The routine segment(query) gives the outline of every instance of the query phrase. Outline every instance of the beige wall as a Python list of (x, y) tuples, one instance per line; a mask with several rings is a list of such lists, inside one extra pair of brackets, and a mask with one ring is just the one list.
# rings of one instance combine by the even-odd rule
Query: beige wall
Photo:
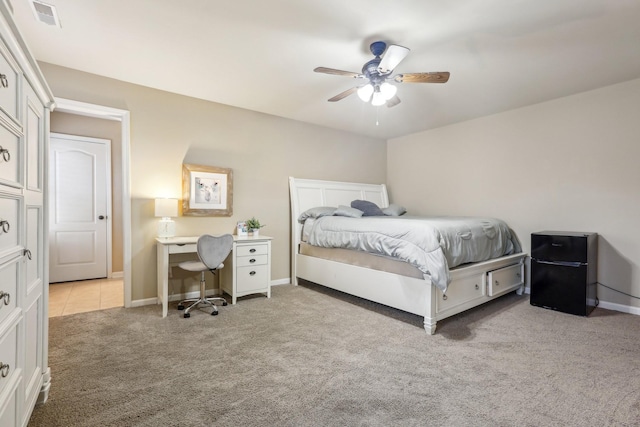
[(40, 63), (42, 70), (55, 96), (131, 111), (131, 138), (132, 256), (132, 297), (134, 301), (156, 297), (156, 264), (154, 240), (157, 222), (153, 215), (153, 199), (157, 197), (181, 197), (181, 167), (184, 162), (230, 168), (234, 174), (233, 217), (208, 218), (181, 217), (176, 219), (177, 235), (233, 232), (236, 222), (256, 215), (267, 226), (260, 233), (274, 237), (273, 248), (272, 281), (289, 279), (290, 230), (288, 176), (377, 183), (386, 181), (386, 141), (369, 138), (178, 95), (47, 64)]
[(123, 272), (122, 209), (122, 172), (121, 168), (122, 156), (121, 126), (119, 122), (54, 111), (51, 115), (50, 132), (106, 139), (111, 141), (111, 171), (112, 177), (111, 181), (112, 199), (112, 272)]
[[(638, 223), (640, 212), (640, 122), (639, 117), (640, 83), (640, 79), (536, 105), (388, 141), (388, 182), (391, 201), (405, 205), (414, 214), (485, 215), (503, 218), (511, 225), (528, 252), (531, 232), (546, 230), (592, 231), (599, 233), (598, 281), (625, 293), (640, 296), (640, 227)], [(638, 300), (599, 286), (598, 295), (601, 301), (640, 308)]]

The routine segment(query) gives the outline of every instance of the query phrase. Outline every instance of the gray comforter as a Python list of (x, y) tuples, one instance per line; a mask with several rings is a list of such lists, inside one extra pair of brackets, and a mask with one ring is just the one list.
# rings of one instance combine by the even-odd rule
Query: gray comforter
[(492, 218), (462, 217), (370, 217), (354, 218), (338, 216), (324, 216), (315, 220), (308, 236), (308, 244), (321, 247), (353, 249), (400, 259), (418, 268), (435, 286), (445, 291), (450, 281), (449, 269), (467, 263), (483, 261), (521, 251), (519, 243), (504, 221)]

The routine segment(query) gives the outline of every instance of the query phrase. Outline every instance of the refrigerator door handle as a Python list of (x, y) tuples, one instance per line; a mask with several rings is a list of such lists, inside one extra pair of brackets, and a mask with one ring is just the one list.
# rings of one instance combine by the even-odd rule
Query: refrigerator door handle
[(535, 259), (537, 258), (531, 258), (536, 262), (541, 264), (552, 265), (562, 266), (569, 267), (579, 267), (588, 265), (587, 263), (579, 262), (554, 261), (550, 261)]

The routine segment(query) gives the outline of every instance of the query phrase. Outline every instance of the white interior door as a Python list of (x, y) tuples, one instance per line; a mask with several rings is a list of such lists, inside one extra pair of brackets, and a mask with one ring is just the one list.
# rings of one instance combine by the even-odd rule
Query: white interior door
[(50, 203), (49, 226), (49, 249), (50, 258), (49, 271), (51, 283), (108, 277), (108, 244), (110, 207), (109, 198), (110, 144), (109, 140), (52, 133), (50, 139), (49, 184)]

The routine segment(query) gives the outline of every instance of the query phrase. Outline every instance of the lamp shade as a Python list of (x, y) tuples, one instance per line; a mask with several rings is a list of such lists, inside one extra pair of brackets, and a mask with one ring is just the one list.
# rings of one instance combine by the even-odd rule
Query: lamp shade
[(165, 198), (163, 199), (155, 199), (155, 217), (178, 217), (178, 199), (173, 199)]

